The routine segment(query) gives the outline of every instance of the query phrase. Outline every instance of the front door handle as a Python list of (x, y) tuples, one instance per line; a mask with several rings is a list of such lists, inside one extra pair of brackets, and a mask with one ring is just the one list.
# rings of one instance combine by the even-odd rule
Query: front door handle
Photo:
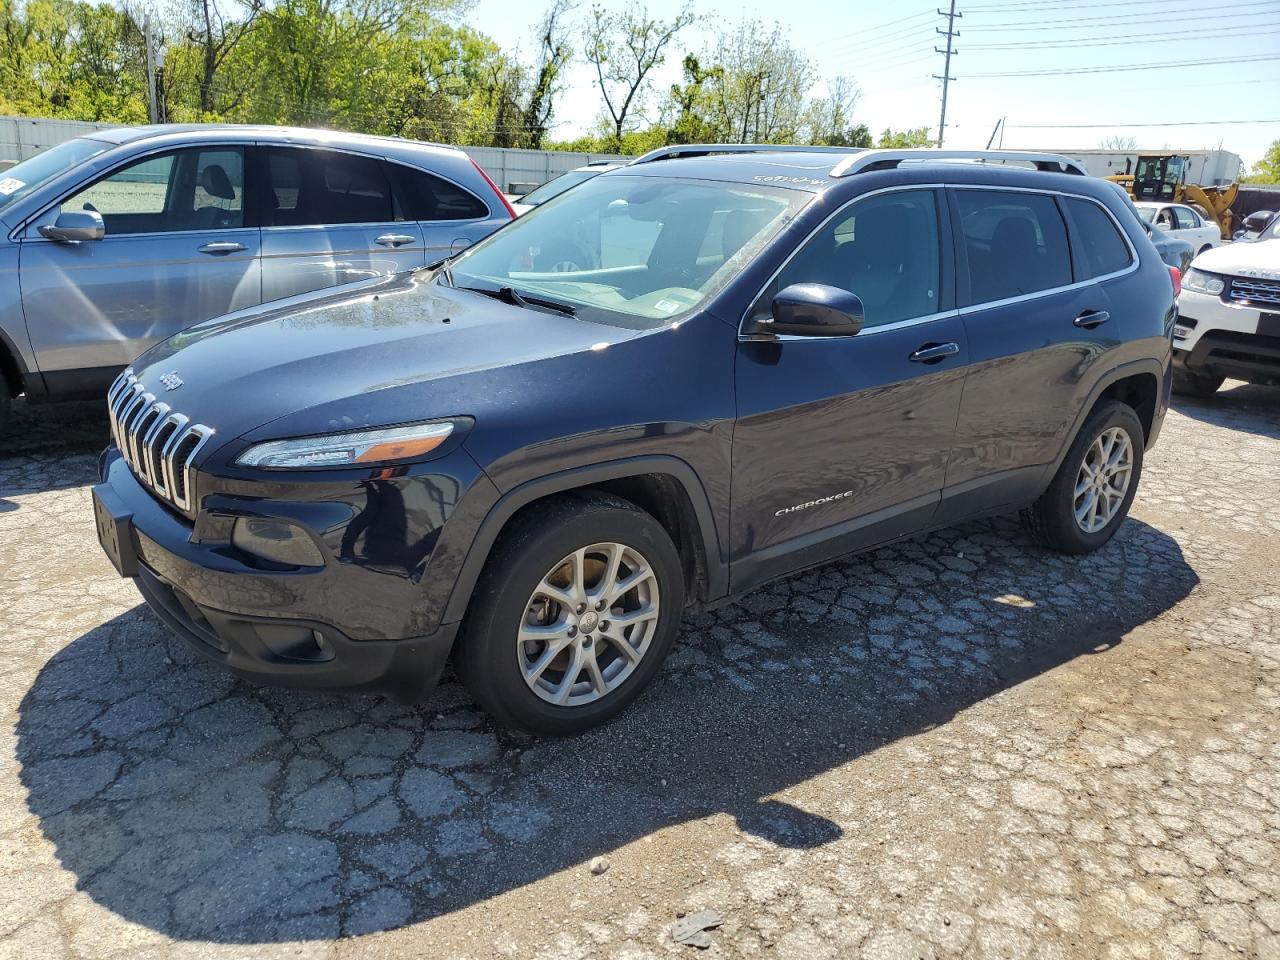
[(949, 356), (957, 355), (960, 351), (960, 345), (954, 342), (934, 343), (924, 345), (909, 355), (908, 359), (913, 362), (936, 364)]
[(376, 238), (375, 242), (380, 245), (392, 247), (397, 247), (414, 242), (415, 238), (412, 235), (388, 233), (380, 236)]
[(1092, 310), (1087, 310), (1076, 317), (1072, 323), (1077, 327), (1087, 329), (1093, 329), (1110, 320), (1110, 315), (1108, 311)]
[(207, 243), (199, 247), (198, 251), (204, 254), (219, 256), (246, 250), (246, 246), (240, 243), (231, 241), (217, 241)]

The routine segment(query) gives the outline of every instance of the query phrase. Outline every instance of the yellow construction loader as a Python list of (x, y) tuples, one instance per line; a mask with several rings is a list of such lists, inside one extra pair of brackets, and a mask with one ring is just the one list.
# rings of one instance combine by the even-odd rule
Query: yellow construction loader
[(1217, 224), (1224, 240), (1232, 239), (1232, 216), (1231, 207), (1236, 198), (1239, 186), (1237, 182), (1224, 187), (1203, 186), (1185, 183), (1188, 157), (1177, 155), (1139, 155), (1134, 174), (1113, 175), (1106, 178), (1122, 185), (1134, 200), (1181, 203), (1189, 204), (1199, 209), (1204, 216)]

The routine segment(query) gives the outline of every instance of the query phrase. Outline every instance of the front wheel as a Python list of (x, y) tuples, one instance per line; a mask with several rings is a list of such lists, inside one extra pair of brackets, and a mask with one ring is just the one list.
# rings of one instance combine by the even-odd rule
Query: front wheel
[(1175, 393), (1192, 396), (1202, 399), (1209, 399), (1215, 394), (1225, 380), (1225, 376), (1194, 373), (1187, 370), (1175, 369), (1173, 373), (1172, 389)]
[(558, 497), (530, 507), (498, 541), (472, 600), (455, 662), (459, 675), (483, 707), (503, 725), (539, 735), (568, 735), (593, 727), (620, 713), (651, 681), (674, 642), (684, 602), (683, 572), (679, 556), (664, 528), (650, 515), (624, 500), (601, 494)]
[(1098, 549), (1111, 539), (1127, 515), (1138, 485), (1143, 461), (1144, 431), (1133, 409), (1121, 402), (1110, 400), (1099, 404), (1085, 422), (1045, 493), (1031, 506), (1022, 512), (1023, 523), (1036, 540), (1048, 547), (1065, 553), (1082, 554)]

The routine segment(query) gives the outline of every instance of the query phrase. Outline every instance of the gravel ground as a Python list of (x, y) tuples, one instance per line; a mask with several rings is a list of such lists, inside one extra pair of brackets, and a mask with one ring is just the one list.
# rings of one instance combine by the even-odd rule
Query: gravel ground
[[(1009, 520), (972, 524), (819, 569), (763, 589), (728, 609), (687, 620), (680, 644), (653, 690), (621, 721), (572, 741), (532, 742), (492, 728), (453, 681), (417, 709), (372, 698), (321, 697), (250, 687), (197, 660), (145, 610), (131, 585), (114, 577), (94, 538), (88, 488), (106, 425), (99, 405), (17, 412), (16, 437), (0, 442), (0, 632), (5, 642), (0, 799), (0, 955), (8, 957), (660, 958), (667, 957), (1280, 957), (1280, 391), (1235, 385), (1207, 404), (1179, 402), (1150, 458), (1132, 517), (1103, 552), (1073, 560), (1037, 550)], [(671, 942), (673, 922), (705, 907), (723, 916), (705, 952)]]

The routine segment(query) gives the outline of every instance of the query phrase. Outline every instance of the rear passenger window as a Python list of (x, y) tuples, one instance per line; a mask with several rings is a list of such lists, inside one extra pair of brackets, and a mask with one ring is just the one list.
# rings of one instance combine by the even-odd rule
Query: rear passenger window
[(391, 222), (393, 217), (390, 185), (379, 159), (322, 150), (296, 149), (273, 149), (268, 152), (269, 186), (267, 223), (279, 226), (312, 225), (330, 225)]
[(1201, 224), (1195, 212), (1189, 208), (1185, 207), (1175, 207), (1174, 210), (1178, 229), (1194, 229), (1199, 228)]
[(1073, 233), (1082, 261), (1077, 267), (1078, 279), (1082, 280), (1099, 277), (1125, 269), (1133, 262), (1129, 248), (1111, 217), (1096, 203), (1082, 199), (1064, 198)]
[(753, 319), (770, 314), (772, 299), (785, 286), (805, 282), (822, 283), (850, 291), (862, 300), (867, 328), (930, 315), (940, 310), (940, 236), (935, 195), (933, 190), (905, 190), (871, 197), (853, 204), (816, 233), (787, 264), (754, 309)]
[(481, 219), (489, 216), (489, 210), (484, 203), (465, 189), (427, 172), (392, 163), (389, 168), (395, 187), (399, 218), (408, 220), (425, 221)]
[(1072, 282), (1071, 263), (1065, 227), (1054, 198), (1044, 194), (978, 190), (957, 190), (955, 193), (968, 266), (969, 304), (979, 304), (1011, 298), (1068, 285)]

